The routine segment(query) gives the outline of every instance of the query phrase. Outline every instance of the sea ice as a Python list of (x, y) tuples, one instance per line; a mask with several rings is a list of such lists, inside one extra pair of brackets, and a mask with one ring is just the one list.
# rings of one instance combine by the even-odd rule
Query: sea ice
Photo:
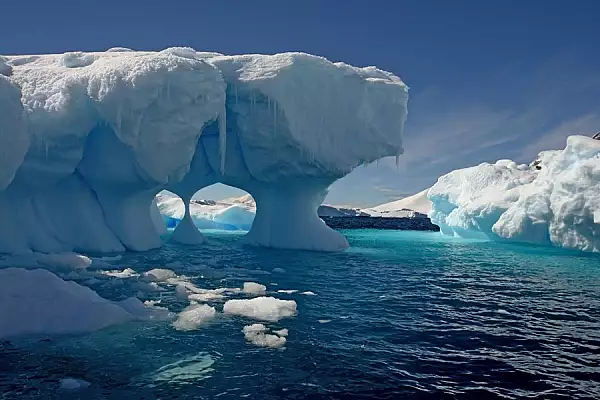
[(245, 316), (250, 318), (272, 322), (276, 322), (283, 318), (295, 316), (297, 312), (297, 305), (295, 301), (291, 300), (282, 300), (271, 297), (258, 297), (251, 299), (238, 299), (228, 300), (224, 305), (223, 311), (225, 314)]
[(180, 312), (173, 324), (174, 328), (178, 330), (186, 331), (198, 329), (202, 325), (215, 318), (216, 314), (216, 308), (203, 304), (192, 304)]
[(265, 293), (267, 288), (264, 285), (253, 282), (244, 282), (242, 290), (243, 293), (253, 295), (260, 295)]
[(285, 335), (275, 335), (267, 333), (268, 329), (265, 325), (261, 324), (253, 324), (244, 327), (242, 331), (246, 339), (253, 344), (257, 346), (263, 347), (278, 348), (285, 346), (286, 340)]
[(172, 278), (176, 278), (177, 274), (173, 270), (160, 268), (156, 268), (148, 271), (143, 274), (145, 278), (153, 282), (165, 282)]

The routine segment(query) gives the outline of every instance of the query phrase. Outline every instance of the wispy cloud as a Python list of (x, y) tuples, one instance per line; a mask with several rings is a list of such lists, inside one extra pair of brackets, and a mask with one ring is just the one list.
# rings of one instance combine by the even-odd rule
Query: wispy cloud
[[(596, 110), (600, 97), (600, 72), (578, 62), (576, 57), (562, 54), (535, 69), (523, 72), (520, 65), (513, 65), (491, 72), (487, 82), (478, 82), (481, 87), (465, 79), (470, 85), (463, 94), (434, 87), (426, 88), (413, 87), (409, 104), (409, 115), (404, 134), (404, 152), (398, 169), (394, 157), (379, 161), (379, 169), (371, 166), (345, 178), (345, 187), (354, 186), (355, 196), (362, 198), (364, 202), (381, 203), (408, 193), (415, 193), (433, 184), (438, 177), (454, 169), (475, 165), (485, 161), (493, 162), (501, 158), (509, 158), (519, 162), (530, 162), (540, 150), (564, 148), (567, 136), (575, 134), (589, 135), (600, 130), (600, 111)], [(332, 195), (338, 194), (333, 186)]]
[(523, 148), (521, 153), (520, 158), (534, 158), (540, 151), (561, 149), (565, 147), (567, 137), (571, 135), (590, 135), (600, 130), (600, 113), (589, 113), (564, 121), (543, 135), (537, 140), (533, 141)]

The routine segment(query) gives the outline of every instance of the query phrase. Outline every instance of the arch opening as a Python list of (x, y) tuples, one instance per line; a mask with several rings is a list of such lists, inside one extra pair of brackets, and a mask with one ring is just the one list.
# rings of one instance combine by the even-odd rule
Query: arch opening
[(185, 215), (185, 204), (181, 197), (170, 191), (166, 190), (162, 190), (154, 198), (151, 208), (151, 216), (159, 234), (162, 238), (176, 229)]
[(256, 205), (252, 196), (245, 191), (241, 189), (226, 185), (222, 183), (217, 183), (201, 189), (194, 194), (190, 202), (190, 212), (195, 225), (201, 230), (239, 231), (246, 232), (250, 230), (256, 214)]
[(220, 183), (217, 183), (198, 190), (188, 201), (175, 193), (164, 189), (155, 196), (151, 209), (152, 218), (155, 223), (158, 232), (164, 240), (169, 240), (186, 244), (198, 244), (204, 241), (201, 231), (236, 231), (245, 233), (251, 229), (256, 213), (256, 205), (251, 195), (240, 189)]

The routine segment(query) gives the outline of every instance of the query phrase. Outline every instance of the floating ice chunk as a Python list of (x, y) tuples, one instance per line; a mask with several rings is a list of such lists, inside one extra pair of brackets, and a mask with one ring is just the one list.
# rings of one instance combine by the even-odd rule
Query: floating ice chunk
[(203, 304), (192, 304), (185, 309), (178, 315), (177, 320), (172, 324), (176, 330), (186, 331), (198, 329), (202, 325), (215, 318), (216, 312), (216, 308)]
[(44, 265), (49, 267), (62, 268), (84, 269), (89, 267), (92, 263), (92, 260), (86, 256), (74, 253), (66, 253), (44, 254), (37, 253), (35, 255), (39, 264)]
[(118, 305), (101, 297), (95, 292), (88, 288), (71, 281), (64, 281), (54, 274), (44, 269), (29, 270), (18, 268), (7, 268), (0, 271), (0, 338), (26, 334), (60, 334), (89, 332), (133, 319), (132, 315)]
[(328, 319), (319, 319), (318, 322), (322, 324), (328, 323), (332, 321)]
[(207, 291), (204, 293), (193, 293), (188, 295), (188, 299), (193, 301), (202, 302), (209, 302), (222, 300), (226, 297), (223, 294), (217, 293), (213, 291)]
[(202, 353), (176, 361), (160, 368), (148, 377), (149, 383), (155, 384), (156, 383), (166, 382), (170, 384), (195, 384), (200, 381), (205, 379), (210, 378), (210, 373), (214, 371), (213, 365), (215, 361), (210, 355), (203, 353)]
[(184, 284), (177, 284), (175, 288), (175, 294), (176, 298), (180, 299), (184, 300), (183, 299), (187, 300), (188, 298), (189, 292)]
[(289, 332), (288, 329), (283, 329), (279, 330), (274, 330), (273, 333), (274, 333), (281, 337), (287, 337)]
[(264, 285), (253, 282), (244, 282), (242, 292), (246, 294), (256, 295), (260, 295), (265, 293), (267, 288)]
[(160, 268), (156, 268), (148, 271), (143, 274), (145, 278), (153, 282), (165, 282), (172, 278), (176, 278), (177, 274), (173, 270)]
[(277, 293), (292, 294), (298, 292), (298, 290), (278, 290)]
[(281, 268), (277, 267), (279, 268), (275, 268), (271, 271), (274, 273), (284, 273), (286, 272), (285, 269)]
[(85, 380), (72, 378), (64, 378), (59, 381), (59, 390), (72, 391), (87, 389), (91, 384)]
[(303, 295), (312, 296), (316, 296), (316, 293), (315, 293), (311, 291), (307, 291), (300, 293)]
[(121, 279), (136, 277), (139, 277), (140, 275), (130, 268), (125, 268), (125, 269), (121, 271), (117, 270), (109, 271), (102, 271), (102, 274), (108, 276)]
[(284, 337), (266, 333), (268, 330), (268, 328), (262, 324), (252, 324), (244, 327), (242, 331), (246, 339), (254, 345), (262, 347), (277, 348), (283, 347), (286, 343), (286, 338)]
[(295, 301), (291, 300), (282, 300), (271, 297), (258, 297), (251, 299), (240, 299), (228, 300), (224, 305), (223, 312), (232, 315), (238, 315), (265, 321), (276, 322), (283, 318), (295, 316), (297, 312), (297, 305)]

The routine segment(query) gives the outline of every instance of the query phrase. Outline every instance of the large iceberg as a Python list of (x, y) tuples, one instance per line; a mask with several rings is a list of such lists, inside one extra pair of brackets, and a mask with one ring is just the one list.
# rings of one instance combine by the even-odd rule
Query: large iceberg
[(446, 234), (549, 245), (586, 251), (600, 252), (600, 141), (585, 136), (569, 136), (565, 150), (542, 152), (532, 165), (518, 165), (510, 160), (500, 160), (494, 164), (484, 163), (477, 166), (454, 171), (439, 178), (437, 182), (428, 192), (428, 198), (432, 201), (431, 220)]
[(220, 182), (248, 191), (257, 201), (256, 217), (246, 238), (251, 243), (272, 247), (340, 251), (348, 246), (344, 237), (327, 227), (318, 217), (316, 211), (330, 184), (362, 164), (402, 153), (402, 133), (409, 90), (398, 77), (373, 67), (358, 68), (302, 53), (230, 56), (198, 52), (189, 48), (172, 48), (157, 52), (135, 52), (117, 48), (103, 53), (72, 52), (67, 54), (0, 57), (0, 253), (89, 251), (93, 252), (142, 251), (161, 246), (154, 196), (164, 188), (179, 195), (185, 204), (184, 217), (172, 238), (188, 243), (200, 243), (204, 239), (193, 223), (189, 210), (190, 198), (201, 188)]

